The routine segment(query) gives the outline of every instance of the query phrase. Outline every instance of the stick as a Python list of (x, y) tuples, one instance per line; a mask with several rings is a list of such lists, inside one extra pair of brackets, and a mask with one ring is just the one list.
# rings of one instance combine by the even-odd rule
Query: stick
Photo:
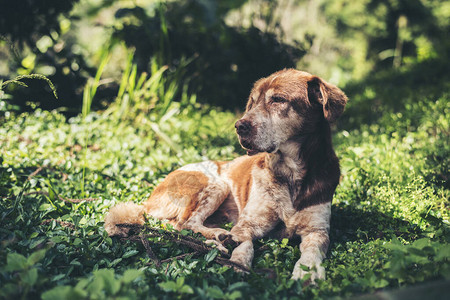
[(159, 267), (161, 266), (161, 262), (154, 253), (150, 246), (149, 241), (142, 236), (140, 236), (140, 240), (146, 250), (148, 255), (153, 262), (154, 262), (157, 267)]
[(64, 227), (67, 227), (71, 229), (75, 229), (75, 225), (69, 222), (62, 221), (54, 219), (46, 219), (41, 222), (41, 225), (46, 225), (54, 221)]
[[(126, 239), (136, 241), (141, 241), (146, 249), (148, 249), (144, 243), (149, 243), (145, 238), (158, 237), (162, 237), (167, 239), (170, 241), (187, 246), (195, 251), (194, 253), (190, 253), (184, 254), (161, 261), (157, 260), (161, 263), (167, 262), (194, 254), (195, 255), (203, 254), (215, 249), (219, 250), (221, 256), (216, 256), (214, 261), (219, 264), (232, 267), (248, 273), (252, 271), (247, 267), (238, 263), (231, 261), (228, 253), (223, 252), (218, 249), (205, 244), (204, 241), (189, 236), (185, 236), (179, 233), (166, 231), (136, 224), (116, 224), (116, 226), (121, 227), (130, 228), (130, 232), (141, 230), (140, 235), (131, 235)], [(151, 233), (145, 234), (146, 231)], [(153, 250), (151, 255), (154, 255)]]

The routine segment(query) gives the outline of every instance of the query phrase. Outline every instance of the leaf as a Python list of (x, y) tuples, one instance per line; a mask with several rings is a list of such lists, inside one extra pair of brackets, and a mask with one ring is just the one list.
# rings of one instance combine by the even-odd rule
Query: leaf
[(94, 277), (97, 278), (101, 278), (103, 281), (105, 290), (108, 292), (108, 295), (114, 295), (119, 291), (120, 287), (120, 280), (115, 279), (115, 273), (113, 269), (100, 269), (96, 271), (94, 271)]
[(41, 296), (42, 300), (54, 300), (69, 299), (69, 294), (72, 292), (73, 288), (69, 286), (58, 286), (46, 292), (44, 292)]
[(80, 263), (76, 257), (75, 259), (73, 259), (70, 263), (70, 265), (75, 266), (83, 267), (83, 264)]
[(36, 283), (38, 276), (38, 272), (36, 268), (32, 268), (28, 270), (20, 274), (20, 275), (22, 282), (31, 287), (32, 286)]
[(123, 258), (128, 258), (137, 254), (138, 253), (140, 252), (136, 250), (129, 250), (131, 251), (127, 251), (122, 257)]
[(89, 283), (89, 280), (87, 279), (82, 279), (76, 284), (75, 289), (80, 290), (85, 290)]
[(47, 203), (43, 203), (43, 204), (39, 206), (38, 211), (45, 211), (50, 210), (48, 211), (53, 210), (54, 210), (54, 208), (51, 204)]
[(192, 294), (194, 293), (193, 289), (189, 286), (188, 285), (184, 285), (180, 290), (179, 288), (179, 292), (183, 294)]
[(300, 268), (304, 271), (308, 271), (306, 272), (310, 271), (310, 268), (308, 266), (301, 264), (300, 263)]
[(27, 266), (27, 260), (23, 255), (16, 253), (9, 253), (7, 256), (7, 264), (5, 268), (6, 271), (16, 271), (25, 269)]
[(383, 288), (387, 286), (388, 284), (389, 286), (389, 282), (387, 280), (383, 279), (376, 281), (374, 285), (375, 288)]
[(385, 248), (391, 250), (397, 251), (406, 252), (408, 247), (400, 243), (401, 242), (395, 243), (391, 241), (390, 243), (387, 243), (382, 246)]
[(242, 298), (242, 293), (239, 291), (235, 291), (229, 295), (228, 296), (227, 298), (231, 300), (233, 300), (237, 299)]
[(181, 235), (185, 236), (189, 235), (190, 231), (185, 229), (182, 229), (180, 232)]
[(228, 289), (227, 290), (231, 292), (231, 291), (235, 290), (249, 287), (249, 284), (246, 282), (236, 282), (232, 284), (228, 287)]
[(29, 239), (32, 239), (38, 236), (39, 234), (39, 232), (34, 232), (30, 235)]
[(216, 299), (220, 299), (224, 298), (224, 294), (220, 288), (216, 286), (211, 286), (213, 287), (208, 287), (207, 291), (209, 296)]
[(129, 269), (124, 272), (124, 273), (121, 280), (126, 284), (130, 283), (136, 279), (144, 273), (140, 270), (134, 269)]
[(412, 245), (414, 248), (423, 249), (424, 247), (429, 245), (430, 241), (428, 238), (421, 238), (423, 239), (419, 239), (415, 241), (414, 242)]
[(51, 281), (58, 281), (66, 277), (66, 274), (59, 274), (57, 275), (52, 277)]
[(178, 277), (176, 281), (177, 287), (182, 287), (184, 285), (185, 279), (184, 277)]
[(32, 253), (27, 259), (27, 263), (29, 266), (33, 266), (34, 265), (45, 257), (46, 251), (45, 249), (42, 249)]
[(115, 266), (123, 260), (122, 258), (118, 258), (116, 259), (110, 263), (107, 264), (108, 267), (113, 267)]
[(66, 240), (67, 238), (68, 237), (60, 236), (54, 236), (50, 238), (50, 241), (56, 244), (59, 243), (60, 243)]
[(437, 254), (435, 257), (435, 261), (442, 261), (450, 258), (450, 244), (447, 244), (440, 246), (438, 250), (437, 249)]
[(218, 254), (218, 250), (216, 249), (214, 249), (210, 251), (205, 255), (205, 260), (208, 264), (209, 263), (214, 260), (217, 256)]
[(41, 244), (43, 244), (46, 239), (46, 237), (41, 237), (43, 238), (35, 239), (30, 243), (29, 248), (32, 249)]
[(94, 280), (90, 283), (88, 285), (86, 289), (88, 292), (94, 295), (96, 295), (102, 291), (104, 287), (104, 283), (103, 279), (98, 277), (94, 277)]
[(409, 247), (407, 251), (413, 255), (423, 257), (427, 257), (427, 254), (423, 251), (419, 249), (413, 247)]
[(164, 291), (168, 292), (172, 292), (177, 290), (178, 286), (174, 281), (168, 281), (160, 283), (157, 285), (162, 288)]

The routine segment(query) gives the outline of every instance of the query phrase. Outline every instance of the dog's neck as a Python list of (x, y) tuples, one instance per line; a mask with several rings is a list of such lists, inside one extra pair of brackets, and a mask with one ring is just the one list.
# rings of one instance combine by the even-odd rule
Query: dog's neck
[(309, 172), (320, 164), (326, 161), (327, 153), (331, 149), (331, 135), (328, 123), (317, 128), (323, 130), (320, 135), (315, 132), (296, 136), (281, 144), (277, 152), (272, 154), (268, 154), (266, 160), (267, 164), (273, 173), (275, 177), (279, 182), (288, 184), (292, 199), (295, 200), (299, 194), (303, 182)]
[(277, 152), (276, 153), (268, 154), (266, 158), (267, 165), (274, 175), (277, 181), (283, 184), (288, 184), (290, 192), (292, 198), (295, 199), (299, 192), (302, 180), (306, 173), (306, 165), (302, 159), (300, 159), (301, 143), (301, 139), (293, 139), (281, 144)]

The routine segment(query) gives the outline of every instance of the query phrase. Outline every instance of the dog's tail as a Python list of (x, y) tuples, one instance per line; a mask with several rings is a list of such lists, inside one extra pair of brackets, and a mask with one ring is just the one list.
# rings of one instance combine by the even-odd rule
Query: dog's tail
[(121, 203), (117, 205), (110, 209), (105, 218), (105, 222), (104, 226), (109, 236), (121, 236), (123, 237), (128, 235), (129, 228), (117, 227), (116, 224), (137, 224), (142, 225), (145, 221), (144, 215), (145, 211), (143, 205), (139, 205), (131, 202), (127, 202), (125, 203)]

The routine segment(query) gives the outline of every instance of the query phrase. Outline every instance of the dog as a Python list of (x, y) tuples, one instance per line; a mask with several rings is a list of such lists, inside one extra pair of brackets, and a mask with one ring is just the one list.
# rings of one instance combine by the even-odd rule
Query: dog
[[(207, 161), (187, 165), (169, 174), (162, 183), (157, 186), (148, 200), (142, 205), (131, 203), (122, 203), (112, 208), (105, 218), (105, 228), (109, 235), (126, 236), (128, 228), (114, 226), (121, 223), (144, 224), (144, 214), (167, 221), (177, 229), (190, 229), (220, 243), (233, 243), (238, 246), (232, 252), (231, 260), (249, 267), (253, 258), (253, 240), (262, 238), (277, 229), (279, 237), (301, 236), (300, 250), (301, 256), (294, 266), (292, 279), (299, 280), (309, 273), (311, 282), (325, 278), (325, 269), (321, 265), (329, 246), (329, 229), (332, 198), (340, 179), (340, 166), (332, 146), (330, 125), (341, 115), (348, 100), (346, 95), (337, 87), (316, 76), (293, 69), (284, 69), (256, 82), (249, 96), (244, 116), (235, 123), (240, 144), (247, 151), (246, 155), (227, 162)], [(219, 226), (232, 221), (234, 225), (229, 232)]]

